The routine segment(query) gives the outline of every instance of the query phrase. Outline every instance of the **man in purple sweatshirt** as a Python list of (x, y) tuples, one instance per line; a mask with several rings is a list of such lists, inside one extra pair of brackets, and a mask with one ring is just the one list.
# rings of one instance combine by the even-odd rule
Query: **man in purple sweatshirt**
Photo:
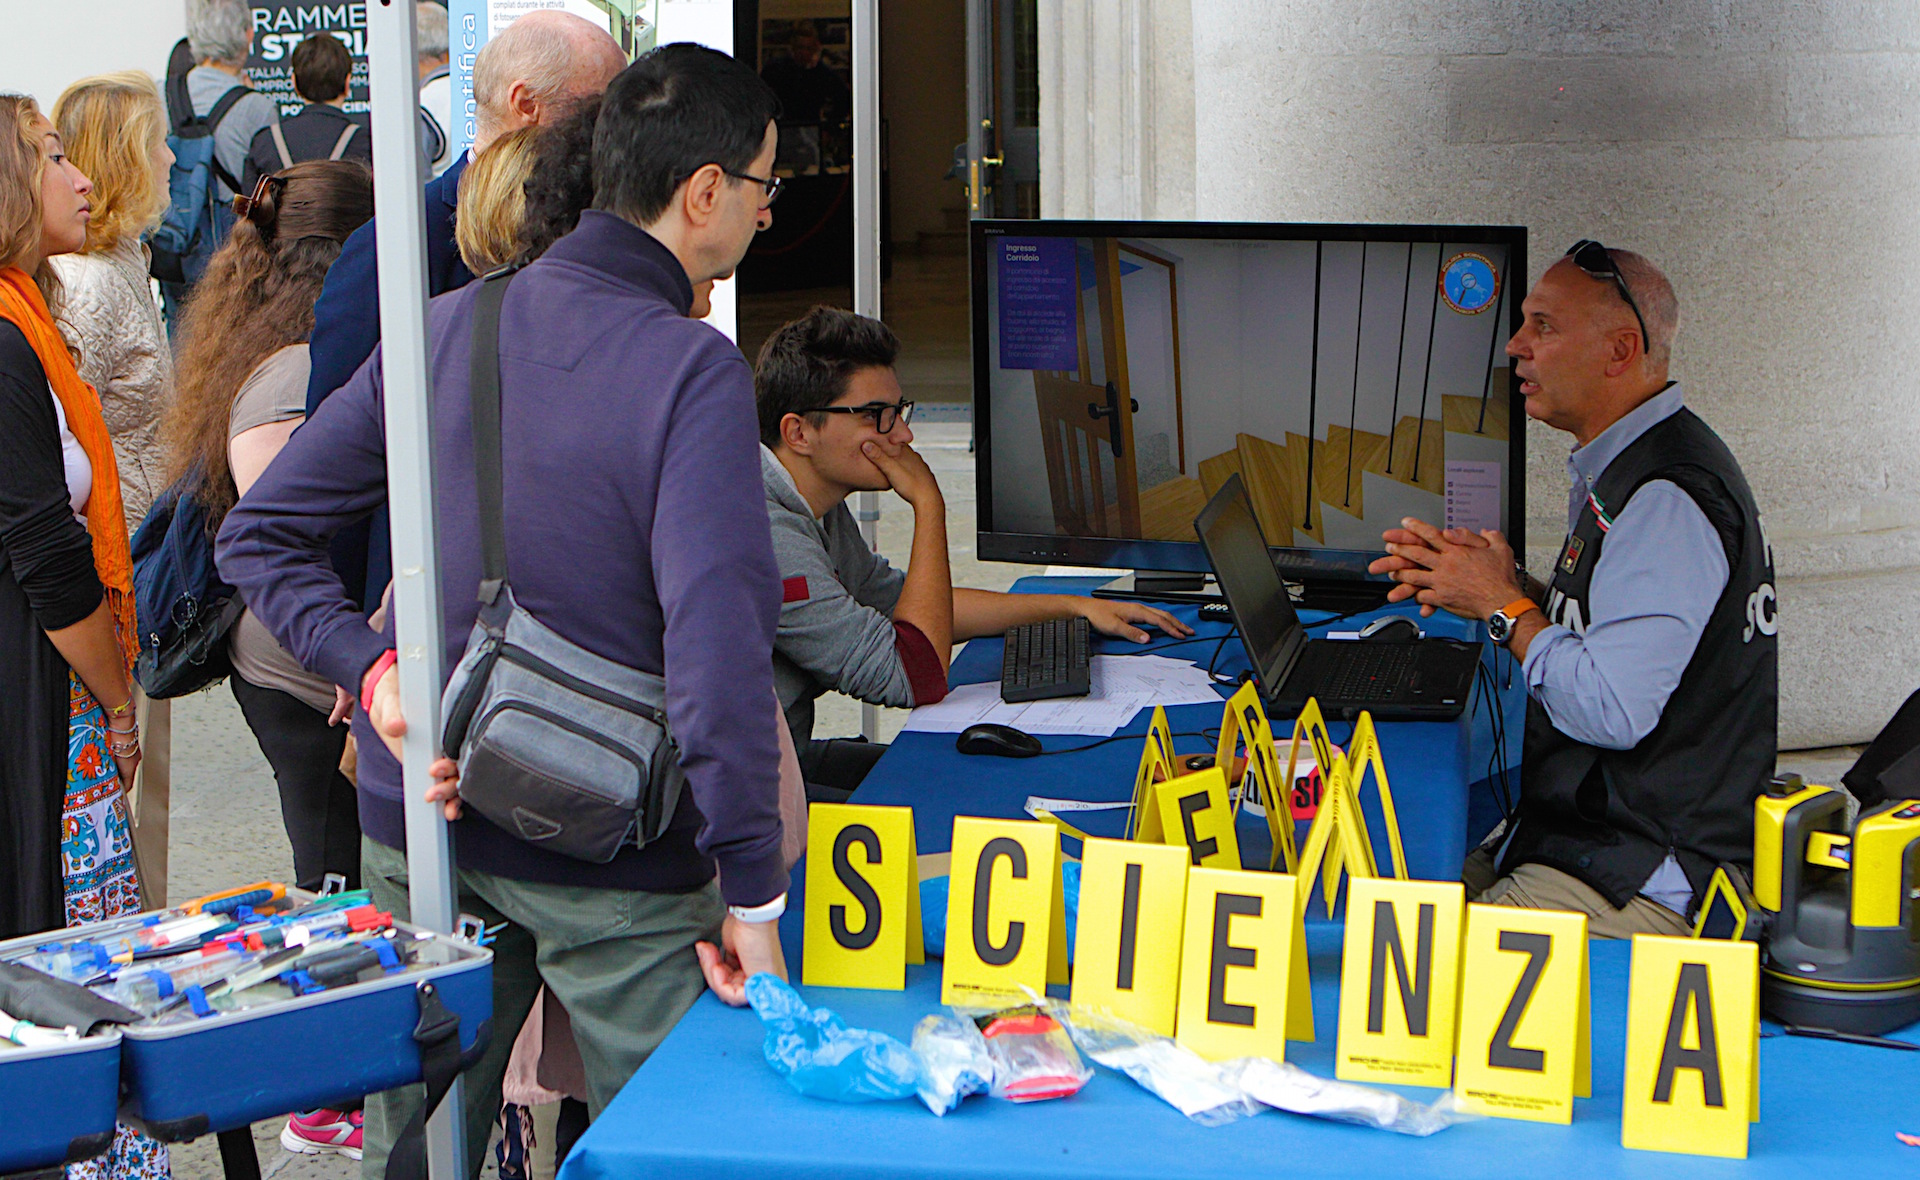
[[(708, 984), (728, 1003), (743, 1003), (745, 977), (759, 970), (785, 974), (776, 931), (788, 880), (781, 856), (777, 736), (767, 712), (780, 591), (762, 496), (752, 374), (738, 350), (712, 327), (687, 317), (694, 282), (731, 275), (755, 233), (770, 224), (778, 100), (755, 74), (729, 57), (695, 45), (669, 45), (634, 62), (607, 89), (594, 148), (595, 208), (510, 286), (500, 320), (505, 539), (518, 603), (559, 634), (607, 659), (667, 677), (669, 721), (690, 786), (666, 835), (599, 866), (533, 847), (471, 812), (453, 823), (462, 910), (504, 927), (494, 947), (494, 1046), (466, 1077), (468, 1160), (477, 1174), (512, 1039), (543, 980), (569, 1011), (587, 1073), (591, 1114), (598, 1114)], [(384, 504), (386, 467), (380, 351), (306, 423), (226, 520), (216, 546), (220, 568), (270, 630), (306, 665), (356, 694), (363, 874), (380, 908), (407, 912), (394, 631), (369, 629), (327, 558), (330, 536)], [(434, 300), (428, 312), (445, 667), (453, 668), (476, 616), (481, 557), (467, 376), (476, 284)], [(363, 1174), (380, 1176), (393, 1138), (419, 1099), (398, 1090), (368, 1101)]]

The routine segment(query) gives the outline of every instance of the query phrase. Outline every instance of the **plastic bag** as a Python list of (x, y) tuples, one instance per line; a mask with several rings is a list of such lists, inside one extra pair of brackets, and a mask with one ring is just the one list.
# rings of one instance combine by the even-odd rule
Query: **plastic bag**
[(918, 1092), (921, 1099), (936, 1116), (942, 1116), (956, 1108), (964, 1097), (989, 1090), (995, 1069), (986, 1042), (977, 1026), (971, 1021), (953, 1016), (935, 1014), (924, 1017), (916, 1026), (912, 1036), (912, 1051), (919, 1060), (922, 1071)]
[(1068, 1032), (1054, 1018), (1036, 1006), (1025, 1006), (981, 1017), (978, 1021), (993, 1066), (991, 1096), (1019, 1103), (1071, 1096), (1079, 1091), (1093, 1075), (1079, 1055)]
[(1291, 1064), (1251, 1056), (1215, 1064), (1165, 1037), (1102, 1011), (1054, 1002), (1048, 1007), (1092, 1060), (1124, 1073), (1199, 1124), (1222, 1126), (1266, 1107), (1416, 1136), (1427, 1136), (1456, 1123), (1482, 1117), (1459, 1107), (1449, 1092), (1429, 1106), (1376, 1087), (1322, 1078)]
[(869, 1030), (848, 1028), (840, 1017), (828, 1009), (809, 1007), (791, 986), (768, 972), (751, 976), (746, 985), (747, 998), (766, 1029), (764, 1053), (769, 1064), (803, 1095), (845, 1102), (863, 1102), (914, 1097), (921, 1081), (921, 1067), (912, 1050), (890, 1036)]

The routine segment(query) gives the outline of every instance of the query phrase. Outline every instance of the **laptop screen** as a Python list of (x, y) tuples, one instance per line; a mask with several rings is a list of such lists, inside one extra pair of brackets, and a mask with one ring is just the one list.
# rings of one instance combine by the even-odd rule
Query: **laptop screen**
[(1263, 689), (1270, 694), (1279, 691), (1289, 664), (1305, 641), (1305, 634), (1271, 554), (1239, 474), (1235, 472), (1209, 501), (1194, 526), (1237, 624), (1246, 653)]

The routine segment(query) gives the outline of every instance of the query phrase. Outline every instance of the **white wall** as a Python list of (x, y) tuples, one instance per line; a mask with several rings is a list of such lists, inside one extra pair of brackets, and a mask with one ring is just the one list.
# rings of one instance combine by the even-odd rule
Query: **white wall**
[[(1103, 7), (1084, 0), (1042, 0), (1043, 162), (1050, 215), (1113, 217), (1180, 207), (1179, 178), (1137, 113), (1181, 80), (1191, 97), (1192, 211), (1198, 218), (1520, 224), (1530, 228), (1529, 283), (1572, 241), (1588, 236), (1647, 253), (1673, 277), (1683, 310), (1674, 370), (1694, 408), (1724, 437), (1746, 469), (1773, 540), (1781, 605), (1781, 744), (1785, 749), (1866, 740), (1920, 680), (1920, 302), (1920, 205), (1920, 5), (1908, 0), (1588, 0), (1131, 0)], [(1566, 436), (1529, 426), (1528, 533), (1535, 564), (1548, 559), (1564, 528)], [(1088, 70), (1070, 48), (1105, 45), (1135, 27), (1168, 28), (1187, 19), (1190, 39), (1165, 38), (1150, 71)], [(1080, 130), (1086, 125), (1132, 130), (1132, 144), (1108, 144)]]
[(32, 94), (46, 110), (66, 86), (84, 76), (122, 69), (141, 69), (158, 78), (163, 74), (168, 54), (185, 31), (183, 0), (0, 0), (0, 90)]

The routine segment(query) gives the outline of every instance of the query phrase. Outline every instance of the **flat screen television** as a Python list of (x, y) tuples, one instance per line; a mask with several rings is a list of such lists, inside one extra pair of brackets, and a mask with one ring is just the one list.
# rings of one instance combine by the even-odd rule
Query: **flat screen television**
[(1521, 227), (1028, 220), (976, 220), (971, 228), (972, 332), (979, 556), (986, 559), (1169, 572), (1189, 579), (1208, 568), (1193, 522), (1214, 491), (1240, 473), (1282, 573), (1296, 581), (1364, 582), (1384, 529), (1411, 515), (1442, 525), (1500, 529), (1524, 552), (1523, 410), (1503, 346), (1521, 322), (1527, 232)]

